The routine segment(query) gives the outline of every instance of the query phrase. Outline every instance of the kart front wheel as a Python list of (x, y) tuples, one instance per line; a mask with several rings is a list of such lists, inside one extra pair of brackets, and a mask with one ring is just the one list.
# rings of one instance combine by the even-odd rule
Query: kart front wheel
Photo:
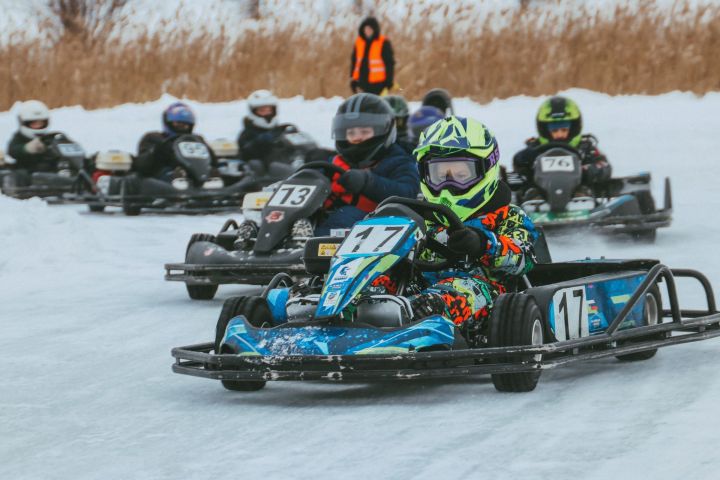
[[(544, 341), (543, 317), (541, 311), (533, 297), (519, 293), (502, 294), (495, 300), (490, 320), (488, 340), (490, 347), (501, 347), (527, 345), (542, 345)], [(538, 369), (530, 372), (492, 374), (491, 377), (496, 390), (506, 392), (527, 392), (535, 389), (542, 370)], [(512, 357), (500, 358), (499, 362), (540, 361), (542, 355), (535, 355), (526, 357)]]
[[(656, 285), (645, 294), (644, 319), (644, 325), (654, 325), (661, 323), (662, 311), (662, 302), (659, 287)], [(647, 360), (655, 356), (657, 352), (657, 349), (652, 349), (634, 353), (616, 356), (617, 359), (621, 361), (640, 361)]]
[[(256, 296), (246, 297), (247, 296), (230, 297), (225, 301), (216, 326), (216, 332), (214, 348), (216, 353), (227, 354), (233, 354), (238, 353), (232, 349), (232, 345), (222, 344), (229, 321), (242, 314), (250, 324), (259, 328), (269, 326), (272, 316), (267, 302), (264, 298)], [(229, 390), (238, 391), (256, 391), (265, 387), (266, 382), (262, 380), (254, 381), (222, 380), (223, 387)]]
[[(210, 285), (203, 285), (187, 284), (186, 282), (186, 288), (190, 298), (196, 300), (212, 300), (218, 289), (218, 284)], [(187, 260), (187, 255), (192, 245), (197, 242), (205, 242), (216, 243), (216, 237), (210, 234), (196, 233), (191, 236), (186, 249), (186, 262)]]
[(89, 211), (92, 212), (96, 213), (100, 213), (104, 212), (105, 208), (105, 206), (103, 205), (89, 205)]

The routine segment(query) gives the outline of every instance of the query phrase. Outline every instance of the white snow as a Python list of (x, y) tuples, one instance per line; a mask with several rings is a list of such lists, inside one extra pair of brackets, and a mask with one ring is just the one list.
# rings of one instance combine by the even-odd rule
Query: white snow
[[(244, 394), (225, 391), (218, 382), (171, 374), (170, 348), (211, 340), (223, 298), (249, 291), (247, 286), (223, 286), (213, 302), (189, 301), (182, 284), (163, 281), (163, 263), (181, 261), (190, 234), (217, 231), (227, 216), (89, 215), (79, 206), (48, 206), (39, 200), (0, 200), (0, 479), (29, 479), (390, 478), (605, 479), (609, 478), (714, 479), (720, 466), (716, 443), (720, 438), (720, 417), (715, 413), (720, 392), (720, 342), (713, 340), (662, 349), (653, 360), (628, 365), (607, 359), (545, 372), (536, 391), (525, 394), (499, 394), (487, 378), (390, 384), (272, 383), (260, 392)], [(675, 210), (673, 227), (660, 231), (656, 245), (634, 245), (582, 234), (549, 238), (556, 260), (593, 256), (658, 258), (670, 266), (700, 269), (718, 286), (720, 261), (715, 251), (719, 239), (716, 136), (720, 128), (720, 94), (612, 97), (582, 90), (564, 92), (580, 103), (587, 131), (597, 134), (618, 175), (651, 170), (659, 199), (662, 177), (672, 176)], [(111, 148), (133, 149), (142, 132), (159, 127), (160, 111), (174, 99), (165, 97), (155, 102), (91, 111), (73, 106), (52, 111), (52, 128), (66, 132), (90, 151)], [(518, 97), (481, 105), (466, 99), (456, 99), (456, 111), (484, 121), (497, 134), (505, 164), (534, 130), (533, 116), (541, 98)], [(331, 145), (329, 124), (339, 99), (306, 100), (295, 98), (280, 101), (280, 118), (296, 123), (324, 145)], [(198, 130), (208, 138), (236, 136), (246, 106), (240, 101), (221, 104), (191, 104), (199, 119)], [(685, 307), (701, 306), (695, 285), (683, 281), (679, 286)], [(0, 113), (0, 138), (9, 139), (17, 124), (12, 112)]]

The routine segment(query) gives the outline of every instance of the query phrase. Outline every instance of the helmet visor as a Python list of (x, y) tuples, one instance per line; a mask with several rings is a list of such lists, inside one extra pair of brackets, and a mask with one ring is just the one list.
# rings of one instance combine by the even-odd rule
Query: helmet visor
[(426, 181), (431, 188), (438, 191), (444, 188), (454, 187), (457, 189), (463, 190), (473, 185), (483, 178), (485, 173), (484, 162), (478, 158), (464, 157), (448, 157), (446, 158), (434, 158), (429, 160), (427, 164)]
[(34, 130), (41, 130), (47, 128), (50, 122), (46, 119), (39, 119), (37, 120), (31, 120), (23, 122), (24, 126)]
[(333, 139), (355, 143), (358, 138), (365, 140), (370, 138), (384, 135), (389, 132), (392, 124), (393, 116), (388, 114), (368, 113), (352, 113), (347, 113), (337, 114), (333, 120), (332, 131)]

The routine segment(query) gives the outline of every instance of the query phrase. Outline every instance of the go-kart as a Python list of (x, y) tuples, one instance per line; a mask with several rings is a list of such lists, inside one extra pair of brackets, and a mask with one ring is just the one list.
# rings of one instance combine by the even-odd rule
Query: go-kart
[[(201, 137), (189, 134), (179, 136), (172, 141), (171, 149), (179, 176), (171, 180), (142, 176), (129, 170), (126, 161), (118, 160), (116, 166), (107, 166), (96, 163), (93, 175), (96, 184), (82, 188), (73, 195), (66, 196), (67, 200), (82, 203), (87, 203), (91, 211), (100, 212), (109, 206), (120, 207), (126, 215), (138, 215), (144, 210), (167, 213), (203, 213), (233, 209), (240, 206), (244, 195), (249, 190), (239, 183), (226, 187), (221, 178), (213, 175), (210, 150)], [(126, 157), (115, 151), (114, 157)]]
[[(189, 296), (194, 299), (213, 299), (219, 284), (237, 283), (265, 285), (277, 274), (283, 272), (289, 275), (306, 276), (302, 260), (305, 243), (311, 236), (322, 212), (322, 207), (331, 190), (330, 175), (345, 172), (339, 167), (327, 162), (310, 162), (302, 166), (289, 178), (277, 184), (269, 191), (247, 194), (243, 203), (243, 217), (260, 228), (253, 228), (248, 235), (234, 219), (227, 220), (217, 235), (197, 233), (191, 236), (186, 249), (185, 263), (166, 264), (165, 280), (185, 282)], [(323, 251), (328, 258), (334, 253), (332, 244)]]
[(670, 226), (672, 219), (672, 204), (669, 178), (665, 180), (664, 204), (662, 209), (657, 209), (650, 188), (651, 177), (648, 172), (633, 176), (612, 178), (593, 187), (591, 195), (578, 195), (578, 188), (581, 184), (582, 169), (579, 151), (566, 144), (552, 142), (543, 146), (533, 165), (533, 184), (542, 194), (542, 198), (525, 199), (524, 195), (527, 191), (528, 181), (517, 174), (508, 174), (508, 183), (516, 194), (517, 202), (537, 225), (547, 230), (585, 226), (610, 234), (628, 234), (637, 240), (651, 241), (655, 239), (657, 228)]
[[(613, 356), (622, 361), (646, 360), (654, 356), (659, 347), (720, 336), (720, 315), (716, 309), (712, 288), (705, 277), (697, 271), (671, 269), (654, 260), (593, 260), (540, 264), (495, 300), (489, 319), (471, 328), (461, 328), (442, 315), (416, 316), (408, 297), (428, 286), (425, 274), (464, 264), (441, 243), (428, 237), (426, 223), (447, 225), (449, 232), (464, 226), (448, 207), (393, 196), (381, 204), (373, 215), (356, 224), (345, 239), (317, 238), (307, 241), (303, 260), (313, 279), (301, 284), (280, 273), (260, 296), (229, 298), (224, 304), (216, 328), (214, 342), (174, 348), (173, 372), (220, 380), (228, 390), (249, 391), (262, 389), (269, 380), (326, 380), (351, 381), (400, 380), (490, 374), (497, 390), (516, 392), (532, 391), (543, 370), (579, 361)], [(699, 280), (707, 298), (707, 310), (684, 310), (679, 307), (674, 278), (689, 277)], [(378, 293), (372, 282), (381, 275), (389, 275), (398, 287), (395, 294)], [(317, 254), (323, 244), (341, 242), (331, 260)], [(421, 254), (429, 249), (448, 261), (430, 262)], [(669, 310), (664, 310), (659, 282), (664, 283)]]
[(23, 169), (8, 169), (10, 162), (6, 158), (4, 168), (0, 165), (0, 188), (3, 194), (20, 199), (25, 199), (33, 197), (41, 197), (52, 203), (63, 203), (62, 196), (77, 189), (79, 185), (86, 185), (90, 184), (90, 179), (84, 172), (86, 157), (84, 149), (77, 143), (61, 133), (49, 133), (40, 137), (46, 148), (46, 155), (54, 160), (57, 166), (56, 171), (52, 172), (28, 172)]

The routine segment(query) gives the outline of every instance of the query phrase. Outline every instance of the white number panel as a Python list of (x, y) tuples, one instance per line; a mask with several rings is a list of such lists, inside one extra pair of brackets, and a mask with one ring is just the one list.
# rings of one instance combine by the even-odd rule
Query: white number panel
[(210, 153), (206, 145), (202, 143), (198, 142), (180, 142), (178, 145), (178, 149), (181, 154), (185, 157), (190, 159), (209, 160), (210, 158)]
[(544, 172), (571, 172), (575, 171), (575, 167), (573, 159), (573, 156), (568, 155), (566, 156), (553, 156), (541, 157), (541, 170)]
[(314, 185), (298, 185), (284, 184), (276, 191), (270, 200), (267, 205), (273, 207), (297, 208), (301, 208), (308, 202), (316, 188)]
[(299, 146), (311, 144), (313, 143), (313, 140), (303, 133), (298, 132), (296, 133), (291, 133), (285, 134), (286, 139), (294, 146)]
[(589, 331), (587, 301), (585, 286), (578, 286), (558, 290), (553, 296), (552, 304), (553, 308), (555, 328), (555, 337), (560, 341), (574, 339), (589, 336)]
[(58, 144), (57, 147), (60, 153), (64, 156), (72, 157), (73, 156), (84, 156), (84, 151), (80, 145), (72, 143), (67, 143), (65, 144)]
[(382, 254), (390, 252), (402, 238), (404, 234), (408, 229), (408, 225), (358, 225), (353, 227), (349, 234), (343, 242), (336, 254), (337, 256), (351, 254)]

